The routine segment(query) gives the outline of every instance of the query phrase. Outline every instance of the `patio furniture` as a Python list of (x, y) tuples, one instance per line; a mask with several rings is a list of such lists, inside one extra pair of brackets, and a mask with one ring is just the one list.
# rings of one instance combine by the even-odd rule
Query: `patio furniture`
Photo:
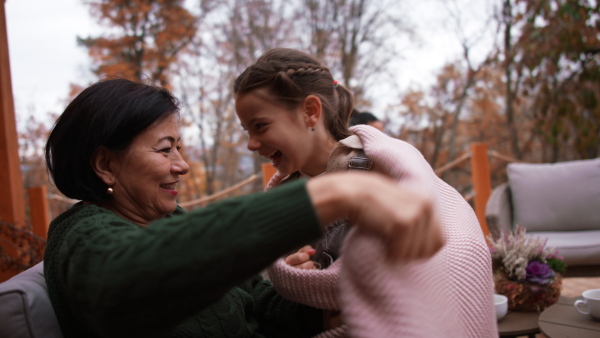
[(23, 272), (0, 284), (0, 337), (7, 338), (63, 338), (55, 313), (49, 299), (43, 273), (43, 262), (42, 262)]
[(508, 181), (494, 188), (486, 207), (486, 219), (491, 236), (496, 239), (500, 236), (501, 231), (510, 232), (514, 230), (517, 224), (525, 228), (528, 235), (547, 239), (547, 246), (558, 249), (558, 255), (563, 257), (567, 266), (566, 277), (581, 277), (600, 276), (600, 158), (594, 159), (562, 162), (551, 164), (534, 164), (512, 163), (507, 166)]
[(498, 322), (498, 332), (500, 338), (513, 338), (525, 336), (529, 338), (535, 338), (536, 334), (540, 332), (538, 320), (539, 320), (540, 312), (535, 312), (509, 311), (505, 317)]
[(571, 298), (561, 297), (558, 302), (543, 311), (539, 317), (539, 325), (542, 332), (549, 337), (567, 337), (590, 338), (596, 338), (600, 337), (600, 321), (595, 321), (589, 316), (583, 315), (575, 311), (574, 306), (574, 301), (578, 299), (582, 299), (582, 297)]

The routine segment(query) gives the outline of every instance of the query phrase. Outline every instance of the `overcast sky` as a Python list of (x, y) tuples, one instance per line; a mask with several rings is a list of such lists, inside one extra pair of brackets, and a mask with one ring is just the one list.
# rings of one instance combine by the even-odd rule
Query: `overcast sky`
[[(77, 47), (76, 35), (88, 36), (95, 27), (81, 0), (6, 0), (5, 4), (11, 68), (11, 73), (16, 113), (22, 115), (34, 111), (38, 114), (45, 114), (49, 112), (62, 112), (69, 89), (69, 83), (86, 82), (77, 80), (83, 77), (90, 78), (88, 59), (84, 49)], [(19, 121), (25, 120), (18, 116)]]
[[(18, 123), (22, 123), (27, 115), (34, 113), (38, 116), (46, 116), (48, 112), (61, 113), (65, 106), (70, 83), (84, 84), (94, 80), (89, 70), (88, 56), (83, 48), (77, 46), (76, 37), (96, 34), (100, 30), (91, 19), (87, 8), (81, 0), (6, 0), (5, 4), (13, 88)], [(411, 5), (406, 7), (406, 15), (411, 17), (421, 38), (420, 43), (416, 41), (405, 50), (404, 58), (400, 62), (395, 70), (401, 74), (401, 84), (406, 87), (413, 85), (428, 86), (433, 80), (433, 73), (443, 65), (445, 61), (460, 57), (460, 45), (455, 33), (450, 28), (445, 10), (439, 0), (408, 0)], [(473, 11), (466, 19), (472, 21), (471, 30), (481, 29), (481, 23), (476, 20), (486, 16), (485, 0), (458, 0), (464, 3), (464, 12)], [(382, 116), (381, 112), (374, 112), (378, 116)], [(384, 106), (383, 100), (378, 106)]]

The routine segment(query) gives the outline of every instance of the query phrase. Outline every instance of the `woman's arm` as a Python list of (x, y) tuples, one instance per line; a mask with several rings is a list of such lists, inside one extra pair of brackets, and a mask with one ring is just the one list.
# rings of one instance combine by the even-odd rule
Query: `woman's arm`
[[(425, 196), (409, 189), (398, 189), (392, 180), (380, 175), (374, 180), (374, 174), (345, 173), (332, 176), (332, 180), (327, 180), (330, 176), (325, 176), (313, 179), (306, 185), (312, 199), (316, 212), (322, 223), (327, 224), (334, 220), (340, 218), (339, 210), (347, 210), (346, 215), (358, 226), (366, 230), (371, 231), (386, 239), (388, 255), (392, 260), (401, 259), (409, 260), (430, 257), (438, 251), (443, 245), (443, 239), (437, 222), (434, 216), (432, 201)], [(301, 248), (296, 252), (286, 257), (286, 263), (299, 269), (313, 269), (317, 267), (309, 257), (315, 253), (315, 249), (308, 245)], [(338, 184), (337, 180), (344, 180), (352, 183)]]
[(64, 220), (51, 231), (46, 254), (49, 288), (52, 292), (58, 285), (69, 298), (70, 307), (105, 336), (133, 336), (156, 332), (168, 328), (217, 300), (232, 287), (259, 272), (278, 257), (303, 243), (316, 239), (321, 233), (321, 225), (313, 209), (303, 181), (270, 192), (230, 199), (184, 215), (171, 217), (155, 222), (144, 228), (129, 223), (103, 209), (100, 214), (88, 217), (69, 225), (69, 220)]
[(408, 260), (432, 257), (443, 245), (443, 237), (433, 210), (433, 202), (431, 197), (408, 188), (399, 188), (393, 180), (380, 174), (348, 172), (344, 173), (321, 176), (308, 181), (307, 188), (317, 214), (322, 224), (328, 224), (337, 219), (345, 216), (356, 226), (364, 230), (372, 232), (385, 240), (387, 247), (387, 255), (392, 261), (401, 259)]
[(431, 215), (431, 205), (427, 199), (413, 192), (400, 190), (380, 175), (349, 173), (324, 176), (310, 180), (307, 184), (303, 181), (288, 184), (270, 192), (226, 200), (186, 215), (173, 217), (155, 222), (143, 229), (109, 215), (102, 224), (85, 219), (65, 231), (52, 231), (45, 259), (48, 264), (47, 271), (53, 271), (68, 297), (72, 308), (105, 336), (130, 336), (154, 333), (172, 326), (220, 298), (230, 288), (260, 271), (283, 254), (317, 238), (321, 233), (321, 225), (346, 216), (354, 223), (387, 239), (391, 258), (414, 258), (432, 255), (441, 245), (441, 238)]

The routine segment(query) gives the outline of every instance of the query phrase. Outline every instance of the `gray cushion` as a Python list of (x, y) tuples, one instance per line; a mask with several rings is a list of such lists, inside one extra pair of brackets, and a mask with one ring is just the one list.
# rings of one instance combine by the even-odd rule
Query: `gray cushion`
[(547, 240), (546, 247), (556, 248), (559, 256), (563, 257), (567, 266), (600, 265), (600, 230), (593, 231), (552, 232), (529, 232), (526, 236), (538, 237)]
[(524, 227), (529, 231), (557, 231), (600, 230), (600, 158), (590, 160), (586, 160), (562, 162), (551, 164), (527, 164), (515, 163), (509, 164), (507, 169), (512, 197), (514, 212), (514, 222)]
[(5, 338), (63, 338), (56, 316), (47, 293), (47, 289), (43, 273), (43, 262), (42, 262), (23, 272), (0, 284), (0, 337)]

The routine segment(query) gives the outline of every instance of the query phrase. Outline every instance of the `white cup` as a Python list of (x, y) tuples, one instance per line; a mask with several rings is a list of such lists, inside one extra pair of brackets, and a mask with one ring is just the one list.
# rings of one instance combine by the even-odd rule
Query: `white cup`
[(498, 321), (502, 319), (507, 313), (508, 307), (508, 299), (506, 296), (498, 294), (494, 294), (494, 298), (495, 308), (497, 319)]
[[(582, 292), (583, 300), (577, 300), (574, 304), (575, 308), (578, 312), (582, 314), (589, 315), (596, 320), (600, 320), (600, 289), (591, 289)], [(587, 309), (583, 311), (582, 307)]]

